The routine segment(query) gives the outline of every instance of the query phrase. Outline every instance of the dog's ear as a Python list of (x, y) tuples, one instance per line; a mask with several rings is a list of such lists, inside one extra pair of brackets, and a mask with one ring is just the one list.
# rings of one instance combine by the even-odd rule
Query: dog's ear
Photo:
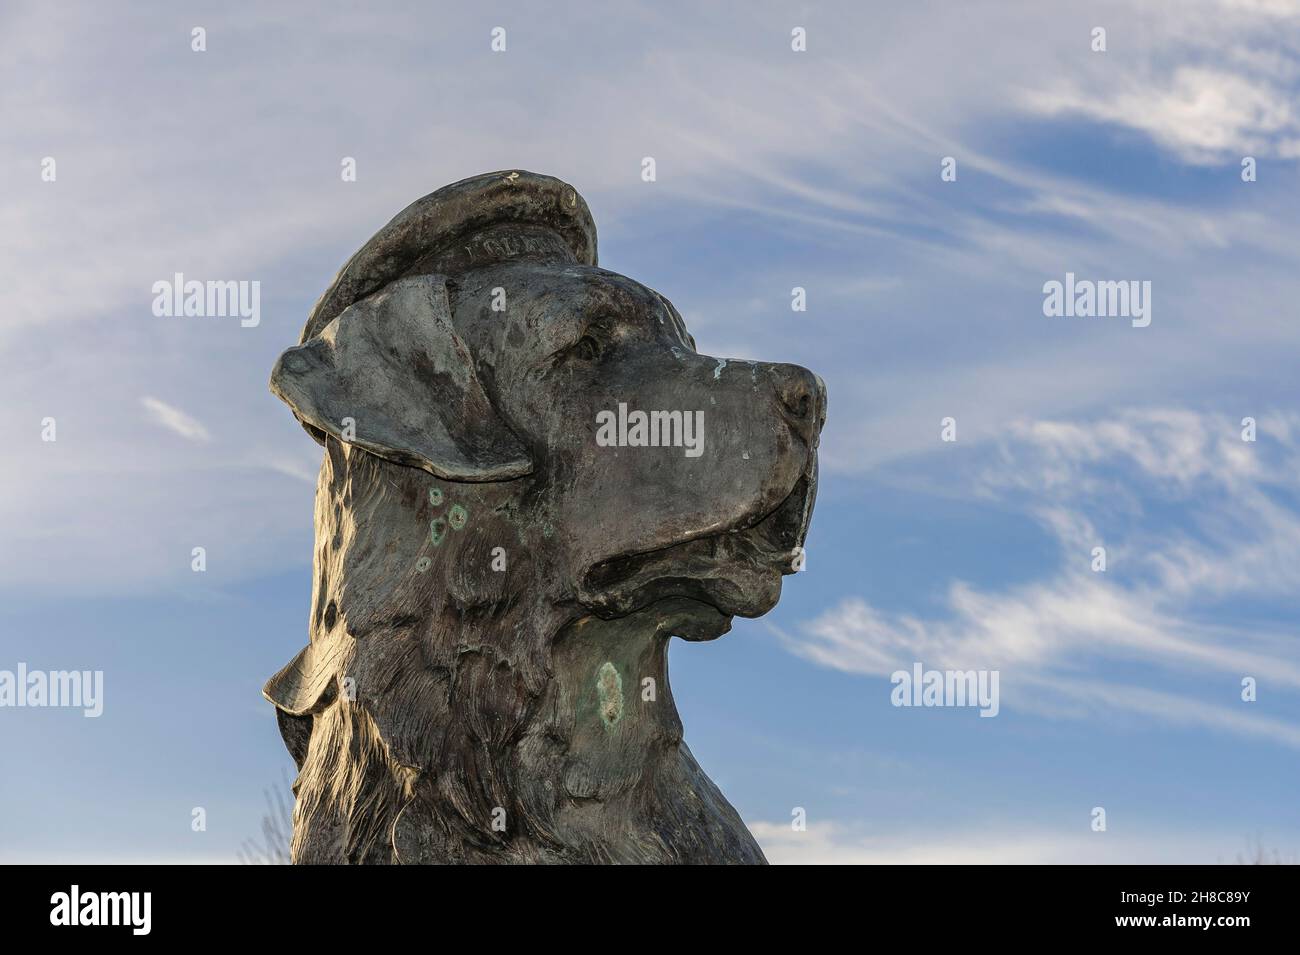
[(482, 482), (515, 479), (532, 470), (526, 450), (500, 419), (476, 374), (471, 353), (454, 330), (445, 282), (439, 275), (402, 278), (343, 310), (314, 337), (282, 354), (272, 373), (271, 390), (289, 405), (302, 422), (393, 462), (421, 468), (446, 480)]

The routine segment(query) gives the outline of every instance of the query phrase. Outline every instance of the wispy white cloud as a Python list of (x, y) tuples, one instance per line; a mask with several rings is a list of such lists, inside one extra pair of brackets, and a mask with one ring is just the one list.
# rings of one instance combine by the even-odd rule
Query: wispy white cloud
[(1031, 110), (1049, 116), (1072, 114), (1141, 131), (1188, 163), (1215, 164), (1244, 157), (1300, 159), (1300, 113), (1294, 109), (1287, 87), (1262, 77), (1252, 77), (1220, 68), (1179, 67), (1167, 78), (1133, 79), (1128, 87), (1100, 95), (1083, 87), (1030, 92), (1024, 101)]
[(180, 409), (152, 396), (143, 396), (140, 400), (152, 420), (185, 439), (196, 442), (206, 442), (212, 439), (206, 427), (198, 420)]
[[(783, 638), (794, 653), (843, 671), (881, 676), (919, 661), (933, 667), (1000, 669), (1004, 705), (1059, 713), (1067, 701), (1078, 716), (1125, 712), (1163, 721), (1267, 738), (1300, 748), (1300, 726), (1238, 700), (1240, 679), (1251, 675), (1277, 693), (1300, 696), (1300, 666), (1295, 662), (1300, 636), (1288, 624), (1238, 624), (1214, 608), (1268, 599), (1293, 602), (1300, 589), (1300, 473), (1297, 467), (1294, 417), (1283, 414), (1260, 418), (1256, 442), (1244, 442), (1236, 420), (1179, 409), (1153, 409), (1095, 421), (1033, 421), (1017, 424), (972, 484), (979, 493), (1031, 515), (1059, 545), (1060, 567), (1033, 581), (999, 590), (979, 589), (957, 579), (948, 585), (945, 615), (931, 618), (881, 610), (854, 596)], [(1104, 540), (1094, 526), (1094, 516), (1123, 514), (1124, 535)], [(1106, 547), (1107, 570), (1092, 570), (1093, 547)], [(1165, 511), (1158, 520), (1145, 519), (1144, 507), (1156, 501)]]
[(1260, 14), (1272, 17), (1285, 18), (1300, 18), (1300, 0), (1219, 0), (1220, 4), (1225, 8), (1232, 11), (1253, 14)]
[(1300, 159), (1300, 114), (1294, 107), (1293, 87), (1300, 67), (1300, 7), (1292, 0), (1193, 0), (1185, 3), (1147, 6), (1131, 18), (1116, 16), (1116, 10), (1098, 7), (1092, 22), (1108, 27), (1108, 52), (1090, 53), (1093, 69), (1053, 73), (1049, 82), (1023, 87), (1019, 101), (1033, 113), (1048, 117), (1077, 116), (1139, 132), (1183, 162), (1200, 165), (1233, 163), (1250, 154), (1258, 159)]

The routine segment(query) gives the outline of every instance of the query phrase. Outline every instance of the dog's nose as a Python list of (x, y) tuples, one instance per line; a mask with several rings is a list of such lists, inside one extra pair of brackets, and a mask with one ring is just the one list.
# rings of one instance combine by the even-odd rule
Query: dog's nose
[(824, 423), (826, 402), (824, 384), (819, 377), (807, 369), (791, 364), (773, 364), (771, 370), (778, 399), (788, 419), (811, 443), (815, 443)]

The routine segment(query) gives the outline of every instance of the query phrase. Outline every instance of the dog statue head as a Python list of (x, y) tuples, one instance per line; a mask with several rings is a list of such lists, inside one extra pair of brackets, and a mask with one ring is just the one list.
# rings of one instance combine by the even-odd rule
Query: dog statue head
[(757, 843), (687, 750), (666, 674), (668, 639), (705, 640), (725, 634), (734, 615), (757, 617), (776, 605), (783, 576), (798, 569), (817, 484), (816, 449), (826, 407), (821, 379), (799, 367), (699, 355), (679, 313), (663, 296), (635, 281), (596, 266), (596, 231), (584, 199), (558, 179), (522, 172), (477, 176), (425, 196), (398, 215), (351, 258), (316, 305), (301, 337), (276, 363), (270, 386), (326, 450), (317, 489), (311, 642), (264, 688), (299, 770), (292, 858), (302, 862), (763, 862)]

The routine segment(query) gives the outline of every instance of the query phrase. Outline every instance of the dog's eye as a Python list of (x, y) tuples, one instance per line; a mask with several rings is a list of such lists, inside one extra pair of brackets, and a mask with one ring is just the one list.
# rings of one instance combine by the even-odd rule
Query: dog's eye
[(589, 335), (585, 335), (577, 341), (571, 349), (571, 354), (578, 359), (584, 361), (593, 361), (600, 356), (601, 348), (596, 339)]

